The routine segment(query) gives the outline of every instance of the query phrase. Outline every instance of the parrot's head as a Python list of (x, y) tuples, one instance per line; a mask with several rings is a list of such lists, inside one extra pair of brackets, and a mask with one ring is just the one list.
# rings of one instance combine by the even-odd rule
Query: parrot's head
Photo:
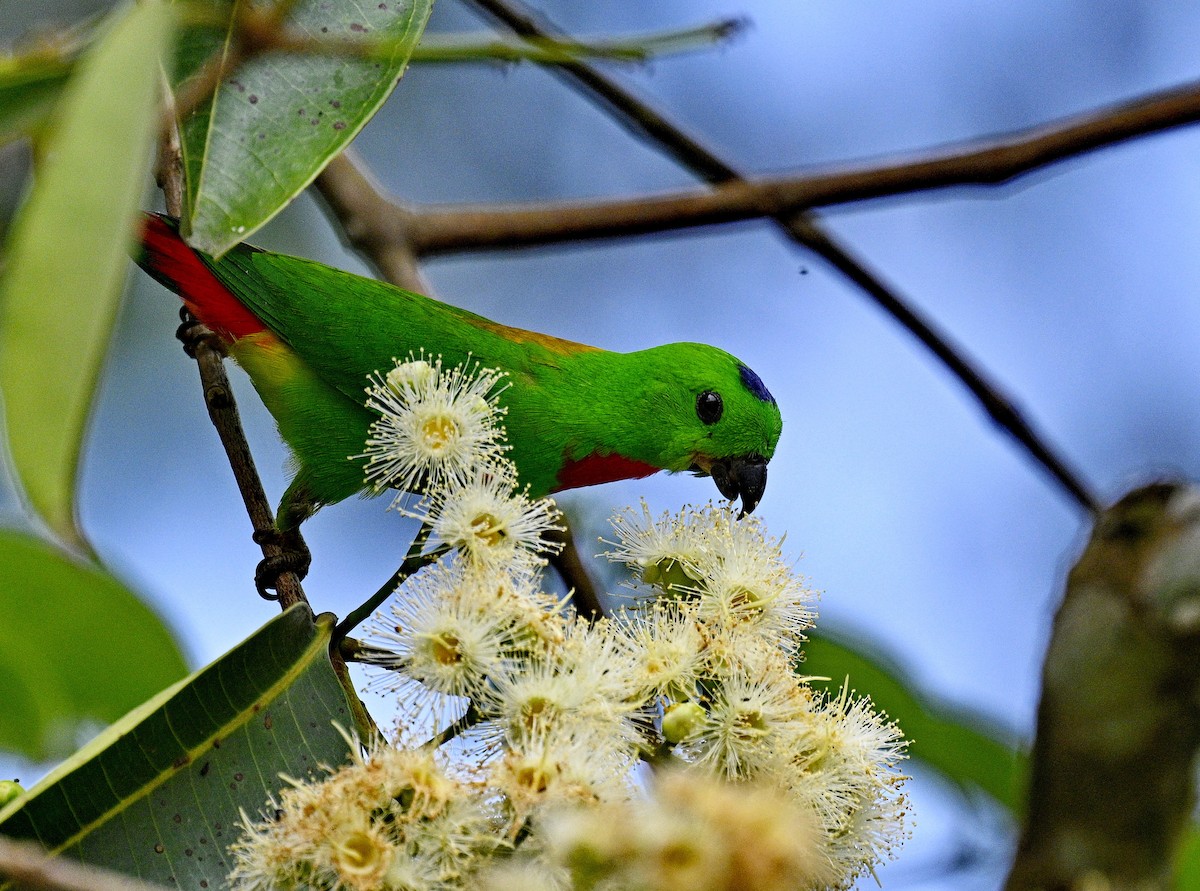
[(653, 372), (644, 385), (661, 452), (657, 457), (657, 465), (671, 471), (688, 471), (712, 477), (722, 496), (732, 500), (741, 499), (743, 512), (752, 512), (765, 492), (768, 462), (772, 458), (783, 426), (777, 403), (759, 376), (748, 365), (722, 350), (702, 344), (680, 343), (658, 347), (632, 355), (652, 356)]

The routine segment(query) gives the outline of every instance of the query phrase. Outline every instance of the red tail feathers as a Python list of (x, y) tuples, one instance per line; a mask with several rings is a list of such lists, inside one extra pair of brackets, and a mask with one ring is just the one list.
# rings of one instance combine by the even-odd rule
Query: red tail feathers
[(162, 216), (146, 214), (142, 237), (142, 253), (136, 260), (144, 270), (163, 285), (180, 295), (189, 312), (223, 338), (231, 343), (245, 336), (267, 330), (262, 322), (237, 300), (233, 293), (220, 282), (202, 258), (185, 243), (178, 233), (174, 221)]

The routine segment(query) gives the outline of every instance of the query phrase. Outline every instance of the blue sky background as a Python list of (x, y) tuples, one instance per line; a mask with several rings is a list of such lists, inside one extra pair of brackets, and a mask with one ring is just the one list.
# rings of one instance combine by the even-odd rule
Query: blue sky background
[[(1032, 731), (1040, 660), (1063, 575), (1086, 532), (1079, 513), (916, 343), (820, 261), (792, 247), (767, 224), (749, 223), (661, 238), (439, 260), (425, 270), (440, 297), (499, 320), (622, 351), (675, 339), (714, 343), (740, 356), (760, 374), (780, 402), (786, 425), (760, 512), (822, 595), (820, 625), (868, 637), (901, 662), (924, 689), (993, 718), (1024, 737)], [(953, 337), (1008, 392), (1106, 500), (1157, 474), (1200, 474), (1199, 131), (1184, 129), (1088, 155), (998, 189), (958, 189), (843, 207), (823, 215), (827, 226)], [(543, 0), (540, 5), (562, 26), (584, 35), (649, 31), (744, 14), (752, 27), (728, 47), (616, 72), (740, 168), (756, 175), (903, 153), (1039, 123), (1197, 77), (1200, 6), (1186, 3), (1010, 0), (964, 4), (955, 0), (662, 0), (656, 3)], [(133, 274), (86, 453), (82, 503), (83, 522), (106, 559), (169, 619), (197, 665), (217, 656), (274, 614), (249, 583), (259, 554), (198, 392), (195, 370), (173, 339), (177, 305), (161, 288)], [(407, 200), (480, 202), (618, 196), (687, 186), (692, 179), (548, 74), (533, 67), (422, 67), (413, 69), (355, 145), (385, 186)], [(887, 888), (997, 888), (1011, 840), (994, 812), (960, 810), (936, 783), (920, 775), (912, 785), (918, 824), (912, 845), (879, 875)], [(316, 607), (344, 614), (389, 575), (407, 545), (406, 528), (377, 501), (356, 501), (325, 510), (305, 528), (315, 559), (306, 587)], [(657, 511), (716, 496), (710, 480), (662, 476), (570, 494), (562, 499), (597, 534), (610, 511), (645, 497)], [(359, 271), (311, 200), (303, 197), (255, 239), (257, 243)], [(283, 492), (285, 452), (244, 377), (237, 373), (242, 412), (269, 492)], [(481, 26), (456, 0), (439, 0), (431, 28), (459, 31)], [(984, 864), (947, 879), (944, 863), (971, 842), (988, 846)], [(0, 22), (22, 28), (35, 4), (0, 0)], [(18, 511), (12, 493), (0, 495), (0, 519)]]

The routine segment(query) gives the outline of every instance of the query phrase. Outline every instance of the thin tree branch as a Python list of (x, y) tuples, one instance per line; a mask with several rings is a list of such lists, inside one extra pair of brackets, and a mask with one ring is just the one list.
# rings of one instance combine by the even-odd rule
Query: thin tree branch
[[(181, 312), (183, 323), (177, 332), (187, 354), (196, 360), (207, 410), (224, 448), (253, 528), (253, 539), (261, 548), (265, 561), (306, 559), (309, 552), (299, 530), (292, 530), (284, 537), (278, 532), (272, 510), (257, 472), (242, 426), (231, 386), (223, 366), (223, 355), (208, 329)], [(182, 158), (178, 128), (179, 110), (164, 73), (163, 82), (163, 106), (165, 126), (160, 133), (156, 177), (169, 214), (177, 218), (182, 215), (184, 182)], [(301, 585), (301, 574), (293, 569), (285, 568), (277, 574), (273, 584), (282, 609), (307, 600)]]
[[(261, 548), (265, 561), (277, 561), (298, 554), (307, 555), (307, 548), (297, 529), (282, 536), (276, 528), (274, 516), (255, 466), (242, 426), (231, 386), (223, 365), (223, 356), (214, 342), (214, 335), (197, 322), (185, 320), (179, 333), (186, 351), (196, 359), (208, 413), (224, 448), (254, 530), (253, 539)], [(285, 565), (272, 582), (282, 609), (299, 602), (308, 603), (300, 583), (301, 574)]]
[(160, 129), (156, 170), (156, 182), (163, 194), (168, 215), (178, 219), (182, 217), (184, 181), (182, 151), (176, 115), (175, 97), (164, 69), (161, 73), (161, 86), (163, 118), (170, 123)]
[[(559, 64), (583, 58), (597, 58), (620, 63), (645, 63), (656, 57), (696, 50), (730, 38), (745, 25), (741, 19), (724, 19), (706, 25), (616, 39), (536, 38), (513, 43), (495, 39), (485, 40), (463, 35), (428, 34), (410, 51), (410, 64), (460, 64), (466, 62)], [(284, 27), (256, 32), (255, 51), (318, 55), (337, 55), (367, 60), (389, 60), (409, 45), (408, 35), (383, 40), (358, 38), (316, 37)]]
[(150, 884), (130, 876), (86, 865), (69, 857), (48, 854), (37, 844), (0, 837), (0, 877), (27, 891), (165, 891), (163, 886)]
[(331, 646), (336, 648), (347, 634), (371, 616), (378, 607), (392, 595), (405, 580), (425, 566), (435, 561), (443, 554), (445, 550), (436, 550), (430, 553), (423, 553), (431, 532), (432, 526), (423, 524), (416, 534), (402, 563), (383, 585), (366, 601), (347, 615), (334, 629)]
[(420, 271), (416, 257), (409, 244), (407, 233), (411, 217), (403, 208), (388, 200), (352, 149), (346, 149), (329, 163), (314, 182), (326, 207), (335, 219), (347, 245), (369, 261), (384, 278), (396, 285), (421, 294), (431, 294), (432, 288)]
[(565, 515), (560, 515), (560, 521), (563, 525), (562, 531), (546, 536), (551, 540), (558, 542), (562, 545), (561, 549), (549, 557), (549, 561), (572, 593), (572, 602), (577, 613), (589, 622), (595, 622), (604, 617), (605, 612), (594, 583), (589, 574), (575, 542), (575, 536)]
[[(1080, 505), (1094, 512), (1099, 504), (1078, 476), (1035, 430), (1007, 396), (968, 361), (963, 350), (914, 309), (902, 296), (829, 234), (813, 211), (775, 215), (774, 220), (792, 241), (815, 252), (867, 294), (878, 305), (925, 345), (971, 392), (995, 423), (1015, 438), (1050, 473)], [(742, 175), (675, 122), (591, 65), (577, 59), (554, 67), (567, 81), (596, 102), (636, 137), (647, 138), (696, 175), (713, 184), (742, 180)], [(471, 4), (520, 36), (534, 39), (561, 35), (561, 30), (515, 0), (468, 0)]]
[(409, 213), (408, 237), (418, 256), (477, 250), (523, 247), (655, 233), (797, 213), (816, 206), (835, 205), (961, 185), (991, 185), (1003, 183), (1056, 162), (1137, 137), (1200, 121), (1200, 81), (994, 139), (973, 141), (889, 163), (871, 163), (845, 169), (775, 178), (729, 181), (703, 192), (692, 190), (622, 200), (479, 207), (432, 207)]
[(1062, 455), (1055, 451), (1044, 434), (1037, 431), (1018, 406), (981, 370), (972, 365), (964, 350), (939, 331), (894, 290), (873, 273), (804, 214), (788, 226), (789, 232), (796, 231), (796, 238), (822, 257), (867, 294), (878, 305), (915, 336), (971, 393), (994, 423), (1013, 437), (1022, 448), (1055, 479), (1077, 504), (1093, 515), (1102, 508), (1101, 501)]

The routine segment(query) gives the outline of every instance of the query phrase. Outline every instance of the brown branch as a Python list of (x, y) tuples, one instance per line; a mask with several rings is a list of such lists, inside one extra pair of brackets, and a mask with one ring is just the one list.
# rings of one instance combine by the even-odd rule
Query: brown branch
[[(260, 546), (265, 560), (278, 560), (299, 555), (307, 556), (307, 548), (298, 530), (291, 530), (285, 538), (278, 531), (242, 427), (232, 388), (224, 369), (220, 349), (207, 329), (183, 313), (184, 323), (177, 332), (187, 354), (196, 360), (207, 410), (224, 448), (253, 528), (253, 538)], [(177, 218), (182, 217), (184, 183), (182, 157), (178, 130), (179, 108), (164, 75), (163, 104), (165, 126), (160, 134), (156, 175), (169, 214)], [(307, 601), (301, 585), (301, 575), (294, 570), (286, 569), (279, 572), (273, 583), (281, 608), (285, 610), (294, 603)]]
[[(1060, 484), (1080, 505), (1094, 513), (1099, 508), (1096, 500), (1075, 472), (1056, 454), (1004, 394), (966, 359), (965, 355), (891, 287), (822, 228), (815, 213), (811, 211), (776, 215), (773, 219), (794, 243), (807, 247), (837, 269), (920, 341), (967, 387), (996, 425), (1010, 433)], [(585, 61), (574, 61), (555, 66), (554, 70), (597, 103), (636, 137), (648, 138), (681, 164), (706, 181), (716, 184), (744, 179), (738, 171), (656, 109)], [(474, 5), (520, 36), (533, 39), (560, 35), (562, 31), (515, 0), (468, 0)]]
[(1044, 166), (1125, 140), (1200, 121), (1200, 83), (1193, 83), (991, 140), (974, 141), (890, 163), (873, 163), (845, 169), (775, 178), (730, 181), (706, 191), (689, 190), (649, 197), (595, 202), (540, 203), (536, 205), (426, 208), (417, 213), (409, 209), (408, 238), (418, 256), (477, 250), (535, 246), (655, 233), (792, 214), (817, 206), (834, 205), (961, 185), (992, 185), (1006, 182)]
[(326, 207), (336, 220), (347, 244), (370, 262), (385, 279), (396, 285), (421, 294), (430, 294), (432, 289), (420, 271), (416, 256), (410, 246), (407, 233), (411, 215), (384, 196), (382, 189), (373, 179), (351, 149), (347, 149), (332, 160), (316, 179), (315, 185)]
[[(186, 350), (196, 359), (208, 413), (224, 448), (254, 530), (253, 539), (259, 544), (266, 561), (277, 560), (299, 551), (307, 555), (307, 549), (298, 531), (293, 529), (283, 537), (276, 528), (273, 512), (267, 499), (243, 430), (232, 389), (223, 365), (223, 357), (213, 342), (213, 335), (199, 323), (185, 321), (181, 335)], [(280, 571), (271, 586), (275, 588), (282, 610), (298, 602), (308, 603), (300, 583), (301, 575), (291, 569)]]
[(26, 891), (165, 891), (163, 886), (150, 884), (130, 876), (84, 864), (69, 857), (48, 854), (37, 844), (0, 837), (0, 878)]
[(1175, 849), (1189, 824), (1195, 784), (1193, 767), (1200, 745), (1200, 489), (1163, 482), (1134, 491), (1099, 516), (1086, 550), (1070, 573), (1045, 662), (1031, 773), (1028, 811), (1017, 856), (1006, 886), (1009, 891), (1059, 888), (1158, 891), (1174, 887), (1171, 877)]
[(590, 622), (595, 622), (604, 617), (605, 612), (597, 590), (575, 543), (575, 536), (565, 515), (560, 515), (559, 519), (563, 526), (562, 531), (548, 535), (549, 539), (562, 545), (561, 549), (549, 557), (549, 561), (571, 592), (572, 602), (578, 615)]
[(182, 217), (184, 181), (182, 151), (176, 114), (175, 98), (164, 70), (161, 77), (161, 85), (163, 116), (168, 123), (162, 127), (159, 134), (156, 182), (163, 194), (168, 215), (178, 219)]

